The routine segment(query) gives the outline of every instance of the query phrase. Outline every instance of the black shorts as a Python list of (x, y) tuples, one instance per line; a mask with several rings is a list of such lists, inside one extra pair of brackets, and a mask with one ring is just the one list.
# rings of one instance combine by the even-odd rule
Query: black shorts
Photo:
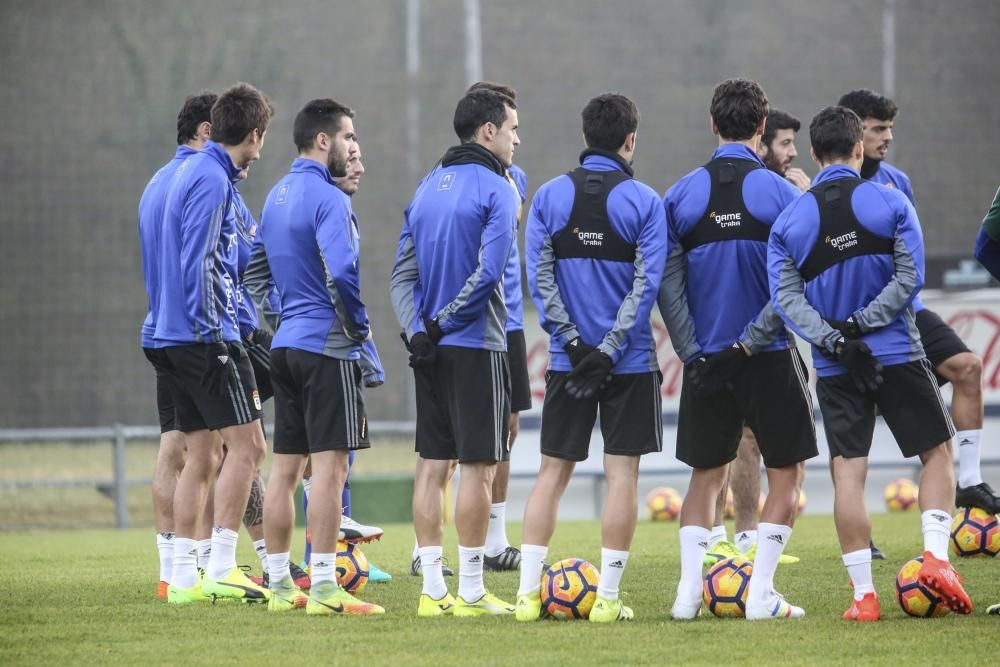
[(528, 410), (532, 407), (532, 400), (529, 374), (527, 365), (526, 344), (523, 330), (507, 331), (508, 359), (510, 373), (511, 395), (511, 412), (520, 412)]
[(156, 379), (156, 397), (161, 433), (177, 430), (176, 412), (171, 388), (172, 378), (171, 368), (168, 360), (161, 349), (151, 348), (143, 348), (144, 354), (154, 368)]
[[(972, 352), (957, 334), (937, 313), (925, 308), (917, 312), (915, 318), (922, 345), (926, 356), (935, 369), (948, 359), (958, 354)], [(935, 371), (935, 376), (940, 386), (947, 384), (949, 380)]]
[(924, 359), (913, 362), (890, 365), (883, 368), (883, 382), (875, 393), (865, 394), (859, 392), (847, 374), (818, 378), (817, 394), (831, 457), (855, 458), (868, 456), (871, 445), (877, 409), (886, 422), (904, 456), (911, 457), (929, 450), (951, 438), (956, 431), (941, 395), (929, 360)]
[(643, 373), (614, 375), (608, 385), (594, 398), (581, 400), (572, 397), (563, 388), (569, 372), (549, 371), (546, 376), (546, 391), (542, 412), (540, 442), (542, 454), (556, 458), (579, 462), (587, 459), (592, 432), (599, 412), (605, 454), (637, 456), (662, 450), (661, 375), (659, 371)]
[(437, 460), (457, 460), (461, 463), (472, 462), (498, 462), (509, 458), (510, 375), (505, 352), (453, 346), (438, 346), (433, 366), (414, 369), (416, 402), (416, 451), (422, 458)]
[(163, 348), (163, 352), (173, 369), (172, 393), (176, 410), (178, 430), (187, 433), (206, 429), (215, 430), (231, 426), (249, 423), (262, 417), (261, 403), (250, 361), (242, 345), (237, 342), (226, 342), (230, 357), (228, 363), (229, 381), (222, 394), (212, 394), (207, 390), (204, 376), (205, 368), (205, 345), (188, 345)]
[(261, 401), (265, 402), (271, 398), (274, 393), (271, 380), (271, 365), (270, 350), (272, 342), (272, 336), (262, 329), (258, 329), (243, 341), (253, 369)]
[(274, 389), (275, 407), (274, 450), (276, 454), (303, 455), (325, 451), (366, 449), (370, 445), (363, 393), (362, 371), (358, 362), (333, 358), (323, 355), (290, 348), (276, 348), (271, 352), (271, 378)]
[(803, 362), (796, 349), (759, 353), (750, 358), (735, 381), (732, 391), (724, 391), (708, 398), (696, 396), (690, 388), (689, 375), (685, 369), (679, 408), (676, 458), (694, 468), (705, 469), (726, 465), (736, 457), (744, 423), (754, 432), (765, 467), (782, 468), (810, 459), (818, 454), (812, 401), (808, 388), (808, 376)]

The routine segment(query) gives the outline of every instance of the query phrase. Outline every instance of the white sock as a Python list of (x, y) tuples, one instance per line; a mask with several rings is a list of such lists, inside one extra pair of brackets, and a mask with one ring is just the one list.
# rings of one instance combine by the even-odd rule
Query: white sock
[(212, 542), (211, 538), (197, 541), (197, 566), (203, 570), (207, 570), (211, 552), (212, 550)]
[(954, 437), (957, 444), (959, 465), (958, 484), (961, 487), (975, 486), (983, 482), (981, 474), (981, 465), (980, 460), (981, 454), (980, 441), (983, 429), (958, 431)]
[(728, 541), (727, 529), (725, 525), (717, 525), (712, 528), (710, 534), (708, 542), (708, 548), (710, 549), (718, 543), (722, 541)]
[(420, 557), (420, 547), (415, 538), (414, 544), (411, 556), (411, 559), (416, 559)]
[(269, 574), (269, 586), (273, 588), (287, 577), (290, 577), (289, 561), (290, 555), (288, 551), (283, 553), (278, 553), (266, 554), (267, 570)]
[(520, 582), (518, 596), (539, 591), (540, 587), (543, 561), (547, 555), (548, 547), (539, 545), (521, 544)]
[(261, 563), (262, 568), (262, 572), (266, 574), (269, 573), (269, 569), (266, 548), (264, 538), (253, 542), (254, 549)]
[(474, 602), (486, 594), (483, 580), (483, 563), (485, 546), (470, 548), (459, 545), (459, 595), (467, 602)]
[(602, 548), (601, 553), (601, 566), (597, 594), (603, 598), (613, 600), (618, 599), (620, 582), (629, 557), (629, 552)]
[(172, 575), (175, 533), (171, 532), (162, 532), (157, 534), (156, 541), (160, 564), (159, 573), (159, 580), (169, 582)]
[(311, 559), (311, 582), (314, 587), (319, 583), (326, 582), (336, 583), (335, 570), (336, 553), (321, 553), (313, 552)]
[(758, 530), (748, 530), (738, 532), (735, 538), (737, 547), (742, 553), (746, 554), (757, 544), (758, 534)]
[(173, 570), (169, 582), (177, 588), (190, 588), (196, 585), (199, 577), (197, 569), (197, 563), (198, 543), (192, 539), (175, 537), (173, 544), (174, 548), (173, 561)]
[(226, 576), (230, 571), (236, 567), (235, 555), (238, 538), (238, 532), (217, 525), (213, 530), (213, 534), (211, 542), (211, 552), (206, 570), (206, 577), (213, 579), (220, 579)]
[(949, 513), (943, 510), (932, 509), (922, 513), (921, 518), (922, 530), (924, 541), (924, 550), (929, 551), (937, 558), (948, 561), (949, 557), (948, 542), (949, 542), (952, 519)]
[(500, 502), (491, 504), (486, 542), (486, 555), (493, 557), (500, 555), (506, 549), (510, 546), (506, 533), (505, 526), (505, 516), (506, 502)]
[(702, 594), (702, 569), (704, 556), (707, 550), (710, 533), (709, 529), (699, 526), (686, 526), (681, 528), (679, 532), (681, 552), (681, 576), (678, 586), (678, 594), (686, 599), (700, 598)]
[(311, 478), (303, 478), (302, 483), (303, 490), (303, 494), (308, 502), (311, 491)]
[(445, 596), (448, 592), (443, 576), (442, 570), (443, 546), (432, 546), (417, 549), (421, 564), (423, 583), (422, 593), (429, 595), (433, 599), (438, 600)]
[(748, 595), (751, 601), (763, 603), (770, 600), (774, 587), (773, 580), (779, 559), (790, 537), (792, 530), (790, 526), (761, 522), (758, 526), (760, 541), (755, 556)]
[(841, 559), (848, 571), (851, 580), (854, 586), (854, 599), (858, 601), (862, 600), (865, 594), (875, 592), (872, 576), (871, 560), (871, 548), (865, 548), (860, 550), (843, 554)]

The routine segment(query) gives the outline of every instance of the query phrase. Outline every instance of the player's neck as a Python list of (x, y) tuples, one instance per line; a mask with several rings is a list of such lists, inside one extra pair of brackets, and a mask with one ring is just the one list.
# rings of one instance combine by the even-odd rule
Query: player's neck
[(749, 149), (756, 155), (758, 154), (761, 136), (756, 134), (754, 136), (746, 140), (733, 140), (725, 139), (720, 136), (718, 140), (718, 146), (721, 147), (729, 145), (740, 145), (745, 146)]

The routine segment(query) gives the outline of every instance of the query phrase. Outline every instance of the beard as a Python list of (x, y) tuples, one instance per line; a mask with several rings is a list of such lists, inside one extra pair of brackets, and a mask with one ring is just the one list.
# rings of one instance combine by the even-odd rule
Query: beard
[(344, 178), (347, 174), (347, 164), (348, 160), (345, 156), (343, 159), (331, 152), (328, 161), (328, 169), (332, 177), (337, 178)]

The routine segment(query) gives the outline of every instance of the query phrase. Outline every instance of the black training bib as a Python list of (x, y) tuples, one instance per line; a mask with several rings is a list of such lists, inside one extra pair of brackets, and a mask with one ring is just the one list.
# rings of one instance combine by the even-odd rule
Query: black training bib
[(862, 225), (855, 215), (851, 205), (853, 191), (865, 181), (859, 178), (846, 178), (828, 182), (813, 188), (809, 191), (816, 199), (819, 212), (819, 231), (815, 244), (804, 262), (798, 269), (807, 283), (829, 268), (850, 258), (866, 255), (893, 254), (894, 240), (877, 236)]
[(711, 185), (708, 205), (705, 214), (680, 240), (685, 252), (708, 243), (731, 240), (745, 240), (767, 242), (771, 228), (750, 214), (743, 199), (743, 184), (746, 177), (752, 171), (765, 168), (761, 164), (749, 160), (720, 158), (703, 165), (710, 175)]
[(608, 218), (607, 199), (613, 188), (632, 177), (621, 171), (593, 171), (579, 167), (567, 174), (573, 181), (575, 189), (574, 203), (568, 222), (553, 238), (553, 248), (556, 259), (584, 258), (633, 263), (636, 255), (636, 247), (622, 239), (613, 229)]

